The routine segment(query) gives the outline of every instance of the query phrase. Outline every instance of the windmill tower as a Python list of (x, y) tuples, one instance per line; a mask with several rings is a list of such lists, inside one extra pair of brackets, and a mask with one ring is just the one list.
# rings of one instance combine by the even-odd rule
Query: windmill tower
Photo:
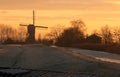
[(19, 25), (22, 26), (27, 26), (27, 30), (28, 36), (27, 35), (26, 42), (29, 43), (34, 43), (35, 41), (35, 29), (38, 28), (47, 28), (49, 27), (41, 26), (36, 26), (35, 23), (35, 13), (33, 9), (33, 24), (26, 25), (22, 24)]

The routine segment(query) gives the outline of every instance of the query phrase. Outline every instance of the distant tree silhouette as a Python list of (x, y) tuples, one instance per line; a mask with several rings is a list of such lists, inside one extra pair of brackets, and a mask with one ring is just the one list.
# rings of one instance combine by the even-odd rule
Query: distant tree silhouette
[(16, 43), (15, 42), (13, 39), (9, 38), (8, 38), (3, 42), (6, 44)]
[(101, 28), (101, 32), (102, 40), (103, 44), (112, 44), (113, 42), (113, 35), (111, 30), (108, 26), (107, 24), (106, 26), (105, 26)]
[(14, 29), (13, 28), (2, 24), (1, 26), (0, 24), (0, 38), (1, 42), (3, 42), (9, 38), (12, 38), (14, 34)]
[(75, 28), (79, 29), (79, 31), (84, 32), (86, 30), (86, 26), (84, 22), (82, 20), (79, 19), (71, 21), (71, 25), (74, 29)]
[(14, 39), (21, 42), (25, 42), (27, 37), (27, 32), (25, 28), (21, 27), (18, 27), (20, 28), (16, 28), (18, 29), (15, 34), (16, 35), (16, 39)]
[(52, 45), (53, 43), (53, 41), (54, 40), (45, 38), (41, 40), (41, 43), (47, 45)]
[(0, 25), (0, 41), (1, 43), (4, 42), (5, 38), (5, 34), (4, 36), (5, 32), (4, 34), (5, 27), (1, 24)]
[(55, 44), (57, 40), (57, 39), (61, 34), (64, 30), (65, 29), (63, 25), (57, 25), (57, 26), (51, 29), (50, 33), (46, 34), (46, 36), (45, 37), (50, 40), (53, 40), (53, 44)]
[(120, 27), (115, 27), (113, 31), (114, 33), (114, 39), (115, 43), (119, 44), (120, 46)]
[[(10, 26), (5, 25), (1, 24), (0, 27), (0, 42), (2, 43), (6, 43), (4, 42), (9, 43), (7, 42), (11, 43), (9, 42), (13, 43), (14, 40), (14, 44), (16, 42), (24, 42), (26, 38), (26, 33), (25, 29), (21, 28), (23, 29), (19, 28), (18, 29), (18, 30)], [(11, 40), (13, 41), (10, 41)]]
[(56, 44), (65, 45), (73, 44), (82, 43), (83, 42), (85, 38), (84, 34), (85, 26), (84, 22), (80, 20), (73, 20), (75, 21), (71, 21), (71, 27), (64, 30), (62, 34), (57, 38), (57, 40)]
[(100, 44), (102, 42), (102, 38), (98, 35), (97, 34), (93, 34), (89, 36), (87, 36), (86, 41), (88, 43), (96, 44)]
[(41, 35), (39, 32), (37, 42), (40, 43), (41, 43), (42, 40)]

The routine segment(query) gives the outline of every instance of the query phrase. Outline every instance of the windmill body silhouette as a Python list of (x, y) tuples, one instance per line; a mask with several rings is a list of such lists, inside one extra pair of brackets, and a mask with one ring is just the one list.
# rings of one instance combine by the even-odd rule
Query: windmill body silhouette
[(41, 26), (35, 26), (35, 13), (33, 9), (33, 24), (25, 25), (24, 24), (20, 24), (20, 26), (27, 26), (27, 35), (26, 42), (29, 43), (34, 43), (35, 41), (35, 29), (38, 28), (47, 28), (49, 27)]

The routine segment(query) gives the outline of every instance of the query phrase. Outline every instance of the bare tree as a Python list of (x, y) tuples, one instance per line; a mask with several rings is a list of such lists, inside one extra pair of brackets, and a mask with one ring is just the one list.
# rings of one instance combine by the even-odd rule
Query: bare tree
[(11, 27), (1, 24), (0, 27), (0, 38), (1, 42), (4, 42), (7, 38), (11, 38), (13, 33), (13, 29)]
[(27, 32), (25, 28), (21, 27), (17, 28), (19, 29), (17, 32), (16, 37), (18, 38), (16, 40), (23, 42), (25, 41), (27, 36)]
[(84, 32), (86, 31), (86, 26), (84, 22), (82, 20), (78, 19), (76, 20), (71, 21), (71, 26), (74, 28), (79, 29), (79, 31)]
[(113, 31), (114, 33), (114, 41), (118, 44), (120, 44), (120, 27), (115, 27)]
[(71, 21), (71, 25), (74, 30), (75, 34), (73, 35), (77, 38), (75, 39), (84, 39), (85, 36), (86, 26), (85, 24), (82, 20), (78, 19), (76, 20)]
[(5, 31), (4, 33), (5, 30), (5, 26), (4, 28), (3, 24), (0, 24), (0, 42), (4, 42), (5, 38)]
[(8, 40), (13, 40), (15, 42), (16, 41), (20, 41), (21, 42), (25, 41), (26, 37), (26, 30), (23, 28), (18, 28), (18, 30), (14, 28), (11, 26), (4, 25), (0, 25), (0, 42), (2, 42), (2, 43), (7, 40), (10, 39)]
[(51, 40), (52, 39), (55, 44), (57, 38), (60, 36), (64, 29), (64, 26), (62, 25), (57, 25), (57, 26), (51, 29), (50, 33), (47, 34), (46, 37)]
[(107, 24), (106, 26), (105, 26), (101, 28), (101, 32), (102, 40), (103, 44), (109, 44), (113, 43), (113, 35), (111, 30), (110, 27), (109, 28)]
[(41, 43), (42, 37), (41, 39), (41, 34), (39, 32), (37, 42)]
[(80, 20), (73, 20), (75, 21), (71, 21), (71, 27), (66, 29), (64, 29), (64, 30), (61, 34), (57, 39), (57, 44), (61, 44), (64, 45), (67, 44), (65, 45), (72, 44), (76, 44), (83, 43), (85, 39), (85, 34), (84, 33), (86, 28), (84, 22)]

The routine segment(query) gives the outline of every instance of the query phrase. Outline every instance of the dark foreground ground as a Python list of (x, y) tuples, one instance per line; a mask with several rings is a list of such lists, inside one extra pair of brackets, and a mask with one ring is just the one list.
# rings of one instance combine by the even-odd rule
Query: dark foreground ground
[[(40, 45), (22, 45), (24, 46), (18, 45), (9, 45), (7, 46), (1, 46), (0, 49), (0, 67), (2, 67), (0, 70), (1, 71), (0, 74), (3, 76), (2, 74), (6, 72), (8, 73), (17, 74), (16, 77), (21, 75), (21, 77), (120, 77), (120, 65), (118, 64), (108, 63), (99, 61), (81, 54), (75, 54), (66, 50), (60, 49), (61, 48), (56, 48)], [(14, 69), (12, 71), (9, 69), (3, 69), (4, 66), (6, 68), (15, 68), (15, 71), (14, 70)], [(22, 69), (17, 73), (16, 71), (16, 67), (18, 69)], [(21, 73), (22, 70), (25, 72)], [(9, 77), (8, 74), (7, 76)], [(10, 70), (11, 72), (9, 72)], [(6, 70), (8, 71), (5, 71)]]

